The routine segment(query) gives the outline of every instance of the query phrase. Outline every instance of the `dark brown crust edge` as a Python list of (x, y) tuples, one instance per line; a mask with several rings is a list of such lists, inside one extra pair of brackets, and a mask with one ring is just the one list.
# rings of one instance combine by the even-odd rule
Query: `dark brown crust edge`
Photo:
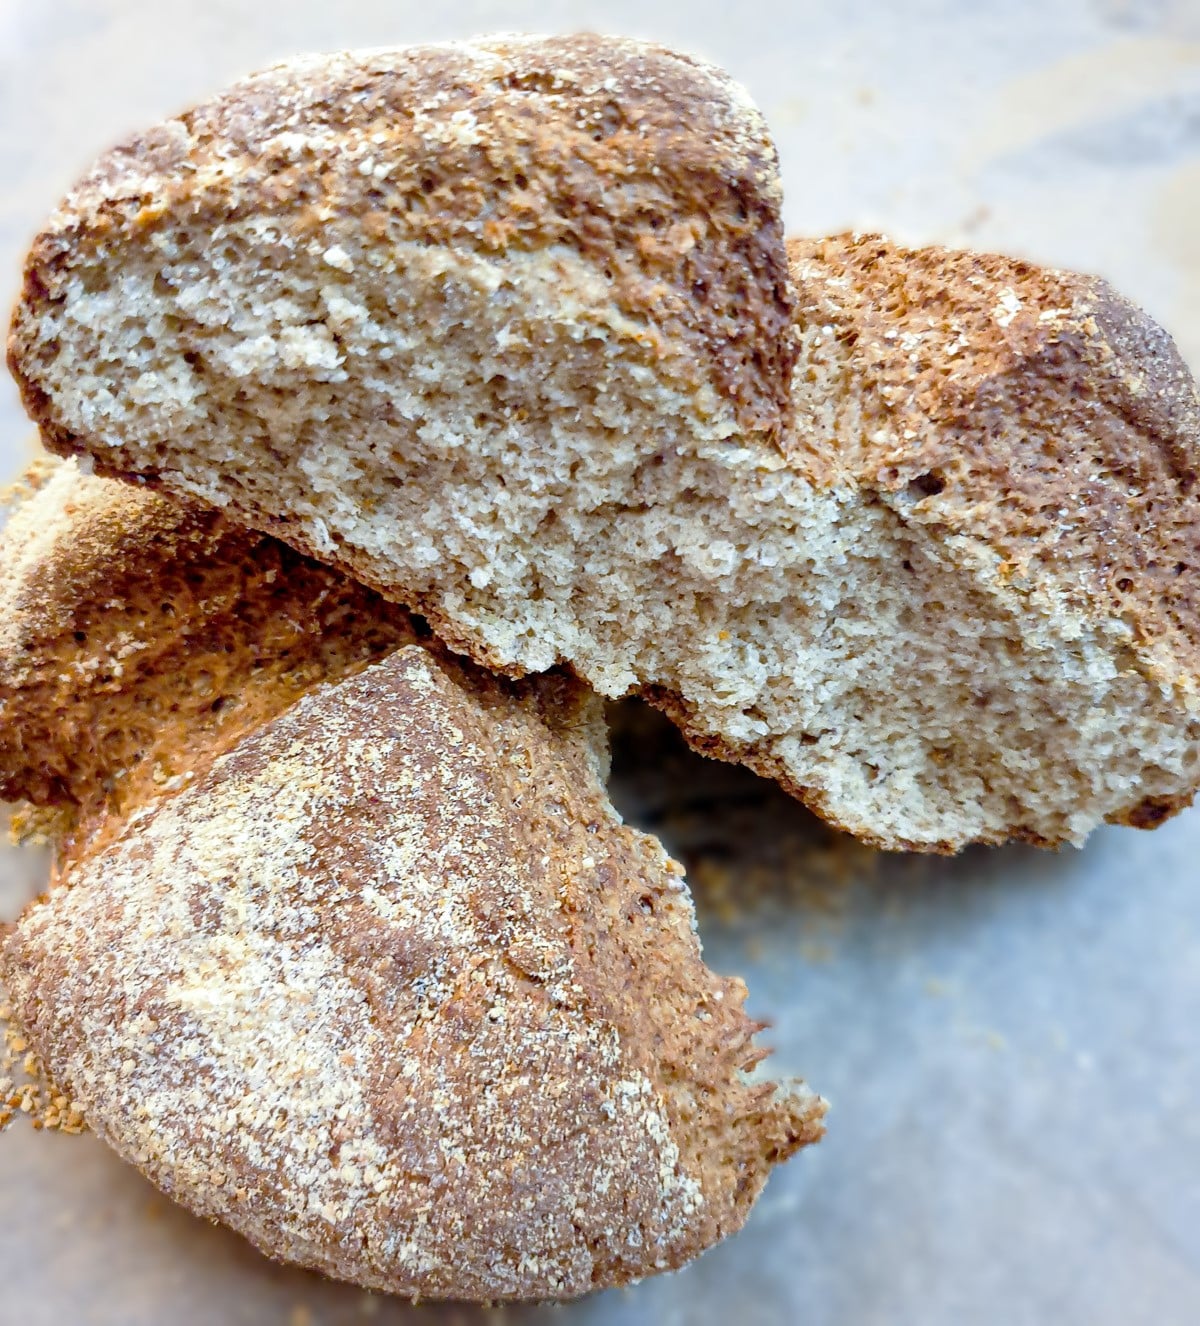
[[(163, 501), (127, 486), (87, 480), (66, 491), (60, 509), (43, 513), (56, 532), (52, 548), (12, 584), (14, 655), (0, 662), (0, 798), (63, 808), (66, 824), (121, 814), (160, 789), (168, 774), (195, 772), (194, 759), (214, 757), (207, 747), (224, 750), (317, 684), (335, 680), (410, 642), (438, 648), (403, 609), (274, 539), (230, 524), (214, 509)], [(70, 665), (77, 659), (89, 664), (80, 675)]]

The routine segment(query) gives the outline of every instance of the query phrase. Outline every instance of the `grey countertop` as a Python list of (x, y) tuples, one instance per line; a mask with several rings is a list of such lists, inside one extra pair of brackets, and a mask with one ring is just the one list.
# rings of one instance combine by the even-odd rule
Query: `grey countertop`
[[(690, 867), (709, 964), (747, 978), (753, 1011), (772, 1019), (776, 1070), (803, 1075), (832, 1102), (828, 1138), (776, 1174), (744, 1232), (681, 1273), (563, 1308), (509, 1308), (488, 1321), (784, 1324), (1193, 1326), (1200, 1314), (1200, 809), (1184, 813), (1154, 834), (1106, 828), (1081, 851), (973, 850), (954, 860), (884, 856), (833, 835), (765, 783), (689, 754), (658, 721), (626, 712), (619, 721), (614, 796), (631, 819), (660, 831)], [(70, 179), (111, 141), (258, 65), (299, 50), (396, 43), (496, 30), (604, 29), (654, 37), (713, 57), (748, 84), (780, 142), (792, 229), (882, 228), (901, 239), (990, 246), (1102, 273), (1166, 324), (1194, 365), (1200, 358), (1200, 0), (911, 0), (727, 4), (481, 0), (167, 4), (141, 0), (0, 0), (0, 288), (15, 297), (23, 246)], [(0, 1242), (0, 1322), (110, 1326), (275, 1323), (292, 1326), (486, 1319), (472, 1308), (414, 1308), (266, 1263), (233, 1236), (178, 1212), (96, 1142), (13, 1128), (0, 1139), (0, 1188), (7, 1218)], [(10, 917), (45, 875), (39, 855), (0, 848), (0, 908)], [(17, 470), (26, 452), (27, 429), (8, 383), (0, 387), (0, 476)]]

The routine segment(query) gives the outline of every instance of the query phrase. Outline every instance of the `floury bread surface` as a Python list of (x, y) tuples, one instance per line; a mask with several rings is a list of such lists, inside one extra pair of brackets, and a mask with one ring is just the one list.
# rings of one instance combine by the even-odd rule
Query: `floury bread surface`
[(220, 507), (422, 611), (451, 645), (513, 675), (567, 663), (605, 695), (643, 692), (673, 715), (697, 746), (771, 774), (828, 818), (879, 845), (951, 850), (971, 841), (1079, 841), (1104, 818), (1152, 825), (1190, 799), (1200, 773), (1196, 692), (1197, 392), (1165, 333), (1098, 281), (986, 255), (905, 249), (865, 236), (793, 244), (789, 282), (772, 148), (754, 111), (725, 79), (692, 62), (624, 42), (499, 41), (299, 62), (264, 74), (111, 153), (67, 199), (34, 245), (10, 343), (11, 362), (49, 447)]
[(0, 968), (17, 1020), (50, 1078), (82, 1111), (87, 1125), (185, 1207), (227, 1223), (272, 1256), (391, 1293), (474, 1300), (571, 1297), (679, 1265), (740, 1226), (772, 1165), (820, 1135), (823, 1104), (806, 1089), (744, 1079), (758, 1059), (741, 983), (716, 978), (703, 966), (682, 874), (654, 840), (619, 824), (599, 780), (605, 740), (595, 698), (562, 676), (522, 685), (481, 676), (410, 645), (353, 677), (314, 691), (220, 759), (189, 787), (135, 812), (121, 836), (70, 861), (56, 887), (27, 910), (0, 950)]

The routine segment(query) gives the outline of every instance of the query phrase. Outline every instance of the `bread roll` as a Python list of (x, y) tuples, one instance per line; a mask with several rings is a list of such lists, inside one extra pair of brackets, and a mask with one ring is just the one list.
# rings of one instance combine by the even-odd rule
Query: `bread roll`
[[(824, 1104), (804, 1088), (744, 1079), (762, 1055), (741, 1005), (746, 988), (704, 968), (682, 872), (655, 841), (621, 824), (602, 787), (608, 752), (599, 699), (561, 674), (508, 683), (408, 640), (411, 623), (392, 606), (283, 548), (140, 490), (80, 475), (67, 463), (17, 506), (7, 530), (0, 635), (19, 642), (0, 705), (0, 743), (10, 787), (66, 802), (73, 814), (50, 892), (29, 907), (0, 947), (0, 971), (16, 1020), (64, 1106), (177, 1201), (246, 1235), (262, 1252), (371, 1287), (415, 1296), (478, 1299), (568, 1297), (677, 1266), (740, 1226), (773, 1165), (820, 1136)], [(11, 686), (17, 660), (31, 681)]]

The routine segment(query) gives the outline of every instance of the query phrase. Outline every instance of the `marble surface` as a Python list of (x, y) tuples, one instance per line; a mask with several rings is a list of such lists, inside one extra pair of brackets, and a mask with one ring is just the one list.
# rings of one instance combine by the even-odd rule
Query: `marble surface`
[[(1200, 1316), (1200, 811), (1186, 812), (1154, 834), (1106, 828), (1081, 851), (974, 850), (952, 861), (882, 856), (830, 835), (795, 805), (753, 777), (688, 755), (659, 724), (627, 712), (620, 722), (614, 793), (631, 819), (660, 829), (690, 866), (709, 963), (747, 977), (753, 1010), (772, 1019), (777, 1071), (802, 1074), (833, 1102), (828, 1139), (777, 1174), (743, 1233), (680, 1274), (562, 1308), (414, 1308), (266, 1263), (230, 1234), (179, 1213), (93, 1139), (38, 1135), (18, 1126), (0, 1138), (0, 1186), (7, 1217), (0, 1243), (0, 1322), (110, 1326), (468, 1322), (836, 1324), (1191, 1326)], [(711, 56), (744, 81), (769, 117), (780, 144), (793, 230), (880, 227), (905, 240), (966, 243), (1101, 272), (1168, 326), (1193, 364), (1200, 359), (1200, 0), (930, 0), (755, 3), (511, 0), (164, 4), (141, 0), (0, 0), (0, 295), (15, 297), (23, 246), (70, 179), (111, 141), (258, 65), (299, 50), (396, 43), (496, 30), (612, 30), (653, 37)], [(11, 917), (45, 875), (39, 855), (0, 849), (0, 908)], [(8, 381), (0, 385), (0, 476), (17, 470), (27, 450), (27, 429)]]

